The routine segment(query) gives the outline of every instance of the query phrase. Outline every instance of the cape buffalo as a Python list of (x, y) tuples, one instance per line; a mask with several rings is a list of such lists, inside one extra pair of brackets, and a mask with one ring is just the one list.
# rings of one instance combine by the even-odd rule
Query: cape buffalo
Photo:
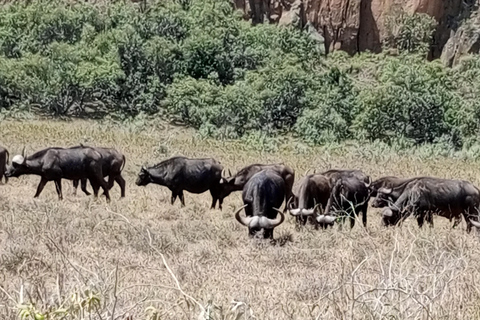
[[(94, 149), (102, 155), (102, 170), (104, 177), (108, 176), (108, 185), (109, 191), (113, 186), (115, 181), (120, 186), (121, 192), (121, 197), (125, 197), (125, 181), (121, 174), (126, 162), (125, 157), (122, 153), (112, 148), (92, 147), (88, 147)], [(86, 188), (87, 179), (81, 179), (81, 189), (86, 195), (90, 195)], [(75, 194), (79, 184), (79, 180), (73, 180), (74, 194)], [(80, 147), (83, 148), (87, 147), (81, 144)]]
[[(273, 239), (273, 229), (281, 224), (284, 220), (284, 214), (278, 209), (281, 205), (285, 196), (285, 181), (276, 171), (268, 169), (259, 172), (252, 176), (245, 185), (242, 193), (242, 197), (244, 204), (235, 214), (236, 220), (249, 229), (249, 234), (251, 237), (257, 235), (267, 238)], [(245, 217), (240, 216), (241, 209), (245, 209)]]
[(283, 164), (252, 164), (240, 170), (235, 176), (227, 178), (222, 178), (221, 184), (222, 186), (221, 197), (220, 195), (221, 202), (226, 197), (232, 192), (237, 191), (241, 191), (249, 180), (257, 173), (265, 169), (269, 169), (276, 172), (284, 179), (286, 188), (285, 195), (285, 203), (293, 196), (292, 190), (294, 182), (295, 173), (293, 169)]
[(179, 156), (168, 159), (148, 168), (142, 167), (135, 184), (139, 186), (145, 186), (151, 183), (157, 184), (168, 187), (172, 191), (171, 204), (173, 204), (178, 196), (180, 199), (182, 206), (185, 206), (183, 190), (193, 193), (203, 193), (209, 189), (213, 199), (211, 209), (215, 208), (217, 200), (219, 200), (219, 208), (222, 209), (222, 200), (219, 196), (220, 192), (220, 182), (223, 166), (214, 159), (191, 159)]
[[(413, 213), (417, 219), (418, 227), (422, 227), (425, 219), (433, 226), (432, 214), (436, 214), (447, 218), (450, 220), (455, 219), (454, 228), (461, 220), (462, 214), (467, 224), (467, 232), (471, 231), (472, 224), (470, 218), (478, 219), (478, 210), (480, 203), (480, 191), (469, 182), (461, 180), (442, 179), (429, 177), (422, 177), (409, 182), (400, 196), (394, 203), (390, 203), (382, 212), (384, 225), (394, 225), (403, 220)], [(393, 190), (389, 189), (383, 189), (378, 192), (377, 197), (385, 197)]]
[(107, 184), (103, 179), (102, 166), (102, 158), (101, 154), (91, 148), (48, 148), (37, 152), (30, 156), (25, 156), (24, 152), (20, 155), (13, 156), (12, 165), (7, 168), (6, 177), (19, 177), (26, 174), (41, 175), (41, 180), (36, 190), (35, 198), (39, 196), (48, 181), (54, 181), (56, 186), (56, 190), (60, 200), (63, 198), (62, 192), (61, 179), (77, 180), (82, 179), (88, 179), (93, 187), (95, 197), (97, 197), (99, 189), (101, 186), (108, 201), (110, 200)]
[[(372, 182), (370, 189), (371, 189), (371, 196), (375, 197), (372, 203), (372, 207), (377, 208), (387, 207), (389, 203), (394, 203), (400, 196), (403, 192), (408, 183), (415, 180), (420, 177), (408, 178), (410, 179), (399, 178), (392, 176), (387, 176), (378, 179)], [(383, 192), (381, 192), (386, 189), (391, 189), (388, 195)], [(382, 196), (376, 196), (379, 191)]]
[[(330, 187), (329, 179), (321, 174), (313, 174), (305, 176), (301, 179), (297, 188), (296, 195), (294, 195), (292, 201), (289, 200), (289, 210), (291, 215), (295, 216), (297, 223), (300, 224), (305, 225), (308, 218), (314, 216), (319, 205), (323, 211), (324, 210), (330, 197), (331, 188)], [(312, 223), (317, 227), (317, 219), (311, 219)], [(321, 218), (318, 222), (322, 222)]]
[(350, 225), (352, 229), (355, 224), (355, 217), (362, 213), (363, 224), (366, 228), (367, 222), (367, 214), (368, 202), (370, 198), (370, 190), (371, 178), (359, 170), (330, 170), (323, 173), (322, 174), (330, 178), (330, 182), (332, 189), (325, 211), (325, 216), (331, 216), (330, 212), (333, 208), (334, 211), (342, 211), (341, 221), (343, 222), (347, 217), (350, 219)]
[(7, 166), (9, 159), (9, 155), (8, 150), (0, 146), (0, 183), (5, 175), (5, 183), (9, 182), (8, 181), (8, 177), (4, 174), (6, 173)]

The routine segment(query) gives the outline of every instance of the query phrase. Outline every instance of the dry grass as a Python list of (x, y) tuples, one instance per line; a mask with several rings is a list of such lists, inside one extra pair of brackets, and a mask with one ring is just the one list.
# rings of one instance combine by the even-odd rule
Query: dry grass
[[(141, 165), (155, 163), (168, 156), (214, 157), (233, 170), (254, 162), (284, 161), (296, 170), (298, 180), (307, 169), (360, 168), (374, 178), (392, 174), (401, 176), (424, 175), (467, 179), (480, 186), (479, 163), (473, 160), (443, 159), (422, 160), (419, 156), (397, 155), (391, 152), (351, 146), (339, 149), (311, 149), (298, 144), (283, 145), (275, 153), (264, 153), (250, 149), (237, 142), (223, 142), (197, 139), (191, 132), (182, 128), (144, 126), (134, 129), (83, 121), (59, 122), (30, 120), (23, 122), (1, 122), (0, 143), (16, 154), (26, 145), (29, 152), (50, 146), (70, 146), (81, 142), (99, 146), (114, 146), (126, 154), (127, 199), (119, 200), (119, 187), (114, 187), (110, 205), (102, 198), (96, 201), (80, 192), (74, 198), (70, 182), (63, 182), (65, 200), (58, 201), (53, 184), (48, 184), (39, 199), (32, 199), (39, 177), (30, 176), (14, 179), (7, 185), (0, 185), (0, 319), (16, 319), (21, 311), (24, 318), (38, 311), (52, 319), (126, 319), (130, 314), (132, 319), (461, 319), (480, 318), (480, 247), (477, 235), (465, 233), (465, 224), (453, 231), (445, 219), (435, 218), (435, 227), (419, 230), (413, 218), (400, 228), (381, 228), (378, 210), (369, 209), (368, 231), (360, 227), (315, 231), (311, 228), (296, 230), (291, 216), (275, 232), (276, 243), (248, 239), (246, 229), (234, 220), (231, 213), (242, 203), (239, 192), (227, 198), (223, 211), (209, 209), (211, 199), (208, 193), (200, 195), (186, 194), (186, 208), (169, 204), (170, 191), (160, 186), (136, 187), (134, 181)], [(175, 277), (170, 274), (162, 259), (162, 254)], [(54, 312), (63, 308), (68, 315)]]

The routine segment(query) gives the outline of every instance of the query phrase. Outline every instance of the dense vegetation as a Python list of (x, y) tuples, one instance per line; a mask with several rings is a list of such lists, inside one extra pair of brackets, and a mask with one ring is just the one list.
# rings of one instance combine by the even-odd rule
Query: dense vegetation
[(130, 117), (143, 113), (178, 121), (198, 129), (203, 134), (221, 138), (237, 138), (247, 135), (276, 135), (280, 133), (292, 133), (312, 144), (350, 140), (376, 140), (408, 146), (429, 143), (437, 143), (449, 148), (468, 147), (477, 143), (480, 120), (480, 102), (475, 98), (480, 91), (480, 57), (469, 56), (454, 68), (447, 68), (437, 61), (428, 62), (425, 57), (435, 24), (428, 16), (398, 14), (386, 22), (391, 26), (385, 45), (388, 49), (381, 55), (366, 53), (352, 57), (340, 52), (325, 56), (323, 42), (315, 35), (299, 28), (268, 25), (253, 26), (241, 18), (227, 0), (172, 0), (148, 3), (147, 7), (126, 2), (106, 3), (99, 5), (61, 1), (38, 1), (5, 5), (0, 8), (0, 109), (7, 113), (19, 110), (30, 110), (56, 116), (86, 115), (92, 117), (111, 115)]

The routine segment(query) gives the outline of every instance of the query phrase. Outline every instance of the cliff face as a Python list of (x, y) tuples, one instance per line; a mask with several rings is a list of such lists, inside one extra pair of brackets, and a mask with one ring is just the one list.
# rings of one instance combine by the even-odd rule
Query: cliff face
[(298, 24), (303, 27), (309, 21), (313, 26), (325, 39), (325, 48), (327, 53), (336, 50), (344, 50), (351, 54), (361, 51), (369, 50), (375, 52), (380, 52), (382, 41), (386, 34), (385, 25), (385, 18), (396, 9), (402, 9), (409, 13), (426, 13), (435, 18), (438, 23), (432, 48), (432, 57), (439, 57), (445, 44), (455, 33), (460, 26), (455, 22), (464, 9), (462, 5), (463, 0), (233, 0), (236, 8), (243, 11), (245, 19), (251, 20), (254, 24), (259, 23)]

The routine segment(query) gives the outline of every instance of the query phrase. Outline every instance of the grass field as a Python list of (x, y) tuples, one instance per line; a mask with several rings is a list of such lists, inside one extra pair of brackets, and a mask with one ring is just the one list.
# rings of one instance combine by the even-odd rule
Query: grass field
[(479, 161), (451, 158), (430, 158), (361, 146), (334, 148), (309, 148), (293, 141), (280, 145), (277, 151), (264, 153), (241, 143), (199, 139), (192, 131), (181, 127), (140, 125), (128, 127), (89, 121), (58, 122), (42, 120), (2, 121), (0, 128), (0, 144), (8, 148), (12, 156), (21, 152), (25, 144), (28, 153), (50, 146), (70, 146), (80, 143), (118, 148), (128, 157), (124, 173), (127, 183), (127, 197), (121, 200), (118, 185), (113, 186), (111, 203), (107, 204), (103, 196), (96, 200), (81, 193), (73, 197), (71, 182), (63, 180), (64, 201), (57, 200), (54, 184), (50, 182), (38, 199), (32, 199), (40, 177), (25, 176), (0, 186), (0, 319), (33, 318), (36, 311), (38, 319), (354, 319), (480, 319), (480, 240), (476, 233), (466, 234), (464, 222), (455, 230), (446, 219), (435, 217), (435, 228), (419, 229), (412, 218), (400, 228), (384, 228), (380, 226), (379, 211), (369, 208), (368, 229), (357, 224), (354, 229), (336, 227), (325, 231), (316, 231), (309, 227), (297, 231), (291, 216), (275, 230), (275, 242), (248, 239), (247, 229), (234, 220), (233, 211), (242, 204), (239, 192), (225, 199), (223, 211), (209, 209), (211, 198), (209, 193), (199, 195), (185, 194), (186, 207), (181, 208), (179, 202), (169, 205), (170, 190), (156, 185), (137, 187), (134, 182), (142, 164), (155, 164), (169, 156), (214, 157), (233, 172), (250, 163), (284, 162), (296, 170), (296, 181), (309, 169), (360, 168), (374, 178), (386, 175), (410, 176), (425, 175), (469, 180), (480, 186)]

